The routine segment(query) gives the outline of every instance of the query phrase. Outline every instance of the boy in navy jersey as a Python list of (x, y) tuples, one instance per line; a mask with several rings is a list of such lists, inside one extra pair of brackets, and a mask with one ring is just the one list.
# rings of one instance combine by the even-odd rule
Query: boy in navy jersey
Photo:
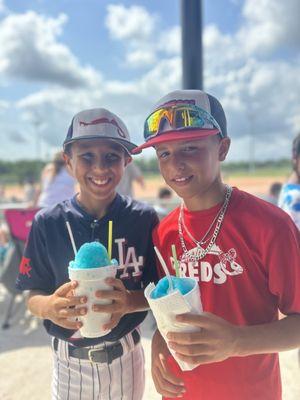
[[(219, 165), (225, 160), (230, 146), (225, 115), (221, 103), (214, 97), (199, 90), (177, 90), (161, 98), (146, 120), (144, 134), (146, 141), (139, 149), (154, 146), (156, 151), (160, 170), (166, 182), (182, 199), (182, 204), (161, 221), (153, 235), (154, 243), (161, 251), (171, 273), (175, 274), (171, 246), (175, 244), (182, 274), (196, 279), (199, 283), (204, 314), (198, 315), (188, 314), (177, 316), (177, 321), (199, 330), (190, 333), (169, 332), (167, 338), (169, 346), (180, 359), (194, 365), (194, 370), (182, 372), (158, 331), (154, 335), (152, 345), (152, 374), (156, 388), (167, 399), (180, 396), (186, 400), (281, 400), (281, 385), (278, 352), (299, 347), (300, 341), (300, 234), (290, 217), (277, 207), (250, 194), (223, 184)], [(286, 316), (279, 321), (278, 309)]]
[[(129, 134), (125, 125), (116, 115), (104, 109), (93, 109), (80, 112), (73, 119), (64, 144), (64, 157), (69, 171), (79, 183), (79, 193), (73, 198), (39, 212), (34, 220), (17, 281), (17, 287), (22, 290), (29, 290), (28, 308), (35, 315), (43, 319), (46, 330), (53, 337), (54, 367), (52, 390), (52, 399), (74, 399), (89, 400), (94, 398), (115, 399), (127, 398), (141, 400), (144, 389), (144, 360), (138, 327), (145, 317), (146, 313), (147, 303), (143, 295), (143, 287), (150, 281), (156, 280), (151, 232), (158, 220), (153, 209), (132, 199), (118, 195), (115, 189), (131, 159), (131, 152), (136, 146), (130, 142)], [(110, 291), (96, 293), (99, 297), (113, 300), (110, 305), (94, 305), (94, 311), (112, 313), (111, 321), (102, 328), (112, 330), (106, 336), (95, 338), (82, 338), (79, 331), (81, 324), (74, 317), (86, 314), (86, 298), (72, 295), (77, 282), (69, 282), (67, 268), (74, 256), (66, 225), (67, 220), (71, 227), (77, 249), (85, 242), (98, 240), (107, 247), (108, 220), (113, 220), (113, 240), (112, 257), (117, 259), (119, 263), (116, 279), (106, 281), (114, 288)]]

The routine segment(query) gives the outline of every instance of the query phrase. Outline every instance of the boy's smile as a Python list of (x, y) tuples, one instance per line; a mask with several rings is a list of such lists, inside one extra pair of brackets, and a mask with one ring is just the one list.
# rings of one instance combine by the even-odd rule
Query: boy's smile
[(78, 181), (80, 188), (78, 199), (83, 206), (90, 212), (99, 216), (99, 211), (105, 209), (111, 202), (114, 198), (116, 193), (115, 188), (120, 181), (123, 175), (125, 167), (132, 159), (119, 144), (111, 140), (105, 139), (86, 139), (73, 142), (71, 150), (71, 155), (66, 157), (66, 161), (69, 169), (72, 174)]
[(179, 187), (181, 186), (185, 186), (187, 184), (192, 180), (193, 176), (194, 175), (189, 175), (191, 176), (182, 176), (184, 177), (178, 176), (180, 177), (174, 177), (176, 178), (172, 179)]
[(89, 178), (92, 183), (98, 187), (103, 187), (109, 183), (111, 179), (110, 178), (104, 179), (97, 179), (93, 177), (91, 177)]

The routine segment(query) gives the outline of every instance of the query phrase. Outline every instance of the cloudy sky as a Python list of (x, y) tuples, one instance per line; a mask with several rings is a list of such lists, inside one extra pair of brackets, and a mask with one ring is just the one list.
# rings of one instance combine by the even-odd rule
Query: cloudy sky
[[(0, 0), (0, 159), (9, 159), (49, 157), (62, 143), (72, 116), (81, 109), (102, 106), (118, 114), (128, 126), (133, 140), (138, 143), (142, 142), (142, 124), (153, 103), (167, 92), (181, 87), (180, 0), (117, 1), (97, 0)], [(223, 104), (227, 115), (229, 131), (233, 141), (229, 161), (249, 160), (254, 137), (256, 160), (289, 157), (291, 140), (300, 129), (300, 0), (203, 0), (204, 10), (203, 20), (204, 64), (204, 80), (205, 90), (219, 98)]]

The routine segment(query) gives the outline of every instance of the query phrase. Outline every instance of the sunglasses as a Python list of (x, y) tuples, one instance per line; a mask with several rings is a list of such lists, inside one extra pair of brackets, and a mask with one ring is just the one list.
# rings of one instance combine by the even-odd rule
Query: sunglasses
[[(159, 134), (165, 122), (168, 122), (171, 128), (178, 130), (191, 129), (217, 129), (223, 138), (222, 130), (219, 125), (212, 115), (200, 107), (190, 104), (182, 104), (178, 105), (168, 106), (159, 108), (149, 115), (145, 122), (144, 129), (144, 137), (146, 141), (151, 138)], [(172, 129), (167, 130), (172, 132)], [(167, 131), (162, 132), (166, 133)]]

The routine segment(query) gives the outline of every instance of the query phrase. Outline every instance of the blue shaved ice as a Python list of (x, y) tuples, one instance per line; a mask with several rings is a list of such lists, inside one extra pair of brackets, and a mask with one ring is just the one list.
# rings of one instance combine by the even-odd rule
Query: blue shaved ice
[(75, 256), (75, 260), (70, 262), (70, 267), (76, 269), (86, 269), (102, 267), (102, 266), (117, 265), (117, 261), (114, 259), (110, 260), (106, 248), (101, 243), (97, 242), (93, 242), (89, 243), (86, 243), (82, 245)]
[[(186, 294), (194, 288), (195, 284), (195, 282), (189, 279), (179, 278), (180, 277), (171, 276), (172, 283), (175, 290), (177, 289), (182, 295)], [(151, 294), (151, 298), (155, 299), (160, 298), (168, 294), (169, 292), (169, 282), (167, 277), (162, 277), (164, 278), (160, 279), (154, 290), (153, 290)]]

